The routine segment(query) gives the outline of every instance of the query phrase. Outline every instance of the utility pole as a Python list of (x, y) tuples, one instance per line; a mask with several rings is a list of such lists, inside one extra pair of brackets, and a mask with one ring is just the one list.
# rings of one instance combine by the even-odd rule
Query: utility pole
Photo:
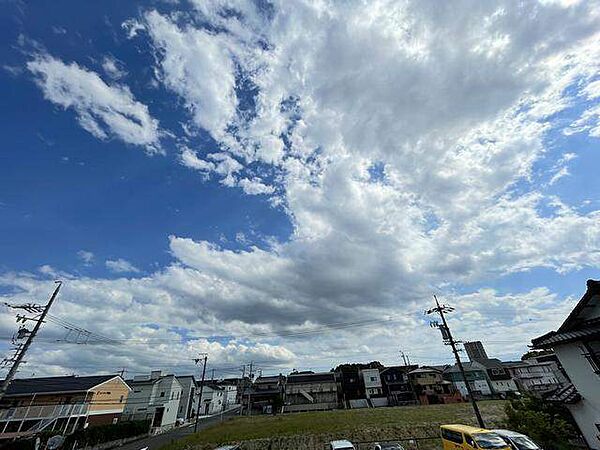
[(10, 307), (17, 309), (23, 309), (28, 312), (33, 313), (42, 313), (38, 318), (29, 318), (22, 316), (17, 316), (17, 320), (25, 321), (30, 320), (37, 322), (32, 331), (28, 331), (24, 326), (20, 328), (16, 338), (28, 336), (26, 342), (22, 345), (18, 344), (14, 357), (10, 359), (13, 363), (7, 375), (0, 388), (0, 400), (4, 396), (12, 380), (17, 372), (19, 366), (23, 361), (25, 355), (33, 340), (41, 327), (47, 314), (55, 300), (62, 284), (62, 281), (56, 281), (57, 286), (51, 296), (45, 307), (33, 304), (17, 305), (5, 304)]
[[(194, 430), (196, 434), (198, 425), (201, 406), (202, 406), (202, 396), (205, 378), (205, 374), (208, 356), (208, 353), (199, 353), (204, 356), (203, 361), (203, 367), (201, 379), (201, 383), (199, 396), (197, 412), (195, 421)], [(199, 358), (194, 361), (197, 364), (202, 360)]]
[(478, 423), (481, 428), (485, 428), (485, 425), (470, 385), (467, 379), (462, 362), (460, 358), (456, 344), (458, 343), (453, 338), (446, 320), (445, 314), (454, 311), (454, 308), (446, 305), (440, 305), (436, 296), (434, 294), (434, 298), (437, 306), (426, 311), (426, 314), (431, 314), (437, 312), (440, 316), (442, 320), (442, 325), (436, 322), (430, 322), (431, 326), (440, 329), (445, 345), (450, 345), (460, 371), (466, 386), (467, 391), (475, 413)]
[[(251, 407), (252, 409), (251, 400), (251, 395), (252, 385), (248, 392), (248, 408), (247, 415), (250, 416), (251, 414)], [(251, 361), (249, 365), (249, 375), (250, 381), (253, 385), (253, 375), (252, 371), (253, 367), (253, 361)]]
[(406, 356), (404, 352), (402, 351), (400, 351), (400, 354), (403, 360), (404, 364), (404, 366), (408, 366)]

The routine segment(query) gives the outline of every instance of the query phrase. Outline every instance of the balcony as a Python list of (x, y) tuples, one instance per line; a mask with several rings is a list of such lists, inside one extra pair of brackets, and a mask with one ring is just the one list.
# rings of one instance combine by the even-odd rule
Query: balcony
[(68, 417), (86, 415), (90, 405), (86, 403), (77, 403), (76, 404), (48, 405), (24, 406), (0, 410), (0, 421), (29, 420), (55, 418)]

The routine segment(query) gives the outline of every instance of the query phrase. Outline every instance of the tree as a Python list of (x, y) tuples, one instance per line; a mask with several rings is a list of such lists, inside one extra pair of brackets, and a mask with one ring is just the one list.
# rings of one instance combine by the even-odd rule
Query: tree
[(527, 395), (519, 399), (513, 400), (506, 404), (505, 409), (507, 418), (506, 428), (529, 436), (543, 448), (549, 450), (567, 450), (571, 448), (570, 440), (578, 438), (578, 434), (572, 418), (568, 410), (561, 405), (551, 403), (530, 395)]

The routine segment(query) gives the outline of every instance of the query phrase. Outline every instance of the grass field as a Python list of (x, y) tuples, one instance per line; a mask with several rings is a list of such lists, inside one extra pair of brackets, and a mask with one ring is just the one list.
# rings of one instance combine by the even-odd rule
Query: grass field
[[(460, 423), (476, 425), (470, 403), (459, 404), (367, 409), (304, 413), (270, 416), (239, 417), (207, 429), (165, 448), (171, 450), (190, 448), (191, 444), (212, 444), (299, 435), (319, 435), (324, 440), (343, 437), (352, 437), (357, 440), (400, 439), (426, 434), (437, 433), (438, 425), (444, 423)], [(484, 401), (479, 403), (484, 419), (491, 425), (498, 425), (504, 418), (504, 401)]]

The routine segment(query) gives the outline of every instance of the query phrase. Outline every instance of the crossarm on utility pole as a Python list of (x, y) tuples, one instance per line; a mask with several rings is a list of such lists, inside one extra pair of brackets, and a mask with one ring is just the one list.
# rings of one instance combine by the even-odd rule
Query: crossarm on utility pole
[(16, 374), (20, 364), (21, 364), (25, 354), (33, 341), (41, 326), (47, 314), (55, 300), (62, 285), (62, 281), (56, 281), (57, 285), (47, 304), (43, 310), (34, 327), (22, 348), (18, 352), (15, 358), (12, 366), (2, 384), (0, 387), (0, 400), (3, 398), (12, 380)]

